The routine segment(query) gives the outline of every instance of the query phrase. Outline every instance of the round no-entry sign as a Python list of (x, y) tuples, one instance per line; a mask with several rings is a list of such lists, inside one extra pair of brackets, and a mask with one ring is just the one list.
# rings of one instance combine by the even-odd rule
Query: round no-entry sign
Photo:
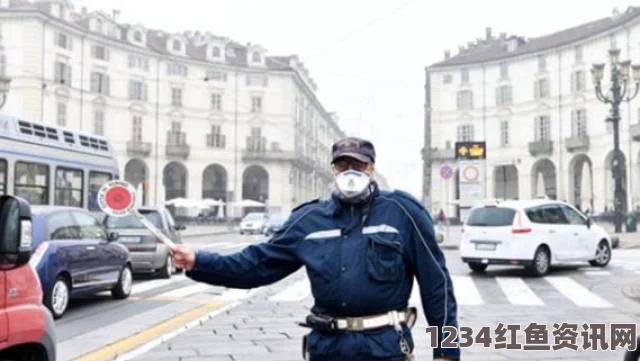
[(445, 165), (440, 168), (440, 174), (442, 178), (446, 180), (451, 178), (453, 174), (453, 170), (451, 166), (447, 165)]
[(108, 215), (116, 217), (120, 217), (130, 215), (135, 205), (135, 188), (128, 182), (120, 180), (113, 180), (104, 184), (100, 189), (97, 196), (98, 204), (102, 211)]

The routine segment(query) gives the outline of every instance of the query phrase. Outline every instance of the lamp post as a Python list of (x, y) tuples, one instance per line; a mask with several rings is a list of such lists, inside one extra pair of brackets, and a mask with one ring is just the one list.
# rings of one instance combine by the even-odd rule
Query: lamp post
[(6, 58), (4, 48), (2, 44), (2, 38), (0, 34), (0, 109), (5, 105), (7, 100), (10, 87), (11, 79), (6, 76)]
[[(609, 55), (611, 78), (611, 82), (610, 95), (602, 91), (602, 80), (604, 76), (604, 63), (594, 64), (591, 71), (597, 99), (606, 104), (611, 104), (610, 116), (605, 121), (612, 122), (613, 126), (614, 146), (614, 152), (612, 162), (612, 169), (615, 186), (614, 195), (614, 216), (615, 232), (620, 234), (622, 227), (622, 209), (623, 201), (627, 198), (623, 189), (622, 170), (619, 133), (620, 111), (620, 104), (624, 101), (628, 102), (637, 96), (640, 85), (640, 65), (631, 65), (631, 60), (619, 61), (620, 49), (609, 49)], [(631, 69), (632, 71), (632, 79), (635, 84), (635, 89), (631, 90), (629, 83)]]

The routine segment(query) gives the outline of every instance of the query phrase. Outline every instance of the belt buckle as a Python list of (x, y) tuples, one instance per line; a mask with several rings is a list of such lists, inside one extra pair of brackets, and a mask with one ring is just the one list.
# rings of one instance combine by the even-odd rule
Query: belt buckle
[(346, 327), (348, 330), (355, 331), (363, 330), (364, 328), (364, 323), (363, 318), (359, 317), (349, 317), (345, 319), (346, 323)]

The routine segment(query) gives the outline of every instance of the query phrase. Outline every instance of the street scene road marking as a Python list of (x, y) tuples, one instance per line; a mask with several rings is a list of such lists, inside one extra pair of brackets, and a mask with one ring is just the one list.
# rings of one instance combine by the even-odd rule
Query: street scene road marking
[(137, 283), (132, 286), (132, 290), (131, 294), (135, 295), (147, 292), (152, 290), (158, 288), (162, 287), (185, 280), (187, 276), (181, 275), (176, 275), (169, 279), (161, 279), (151, 280), (139, 283)]
[(470, 276), (451, 276), (453, 283), (454, 291), (456, 299), (460, 305), (480, 305), (485, 304), (473, 280)]
[(609, 276), (613, 274), (609, 271), (599, 270), (584, 270), (583, 273), (588, 276)]
[(311, 293), (310, 288), (310, 284), (309, 280), (305, 276), (305, 278), (284, 289), (284, 290), (269, 298), (269, 301), (286, 302), (298, 302), (303, 300), (308, 297)]
[(545, 278), (555, 289), (578, 306), (592, 308), (608, 308), (613, 307), (610, 303), (572, 279), (564, 276), (551, 276)]
[(206, 291), (214, 287), (204, 283), (196, 283), (190, 285), (175, 289), (176, 290), (169, 291), (153, 297), (155, 299), (168, 299), (183, 298), (197, 293), (201, 293)]
[(522, 278), (506, 277), (496, 277), (496, 281), (511, 304), (515, 305), (538, 306), (544, 305), (544, 303), (527, 285)]
[(222, 302), (213, 302), (197, 307), (165, 321), (157, 324), (150, 328), (134, 335), (129, 336), (98, 350), (74, 359), (73, 361), (101, 361), (112, 360), (125, 352), (129, 351), (165, 334), (175, 330), (190, 322), (210, 313), (212, 311), (218, 309), (222, 306)]

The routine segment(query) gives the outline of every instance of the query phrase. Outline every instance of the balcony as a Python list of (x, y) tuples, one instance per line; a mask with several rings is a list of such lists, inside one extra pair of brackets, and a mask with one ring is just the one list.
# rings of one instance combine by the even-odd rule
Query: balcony
[(588, 151), (590, 144), (590, 137), (585, 135), (586, 136), (569, 137), (565, 139), (565, 146), (568, 152), (572, 152), (581, 151)]
[(186, 138), (186, 133), (179, 131), (168, 131), (167, 133), (166, 156), (170, 157), (174, 157), (186, 159), (190, 153), (190, 147), (187, 143)]
[(133, 157), (147, 157), (150, 155), (152, 148), (152, 142), (146, 142), (134, 140), (130, 140), (132, 141), (127, 141), (126, 148), (127, 146), (127, 152), (128, 156)]
[(455, 152), (453, 148), (440, 149), (436, 148), (432, 148), (430, 152), (425, 152), (423, 148), (423, 160), (429, 158), (433, 161), (438, 162), (444, 162), (451, 161), (455, 159)]
[(174, 157), (186, 159), (189, 156), (190, 152), (190, 145), (184, 144), (167, 144), (166, 147), (166, 156), (170, 157)]
[(532, 156), (545, 155), (549, 155), (553, 153), (553, 141), (549, 140), (541, 140), (537, 141), (531, 142), (529, 144), (529, 151)]
[(248, 162), (255, 161), (260, 162), (289, 161), (294, 161), (297, 157), (295, 153), (291, 151), (277, 150), (258, 149), (254, 148), (247, 149), (242, 149), (242, 160)]
[(639, 124), (635, 124), (631, 126), (630, 130), (632, 139), (635, 141), (640, 141), (640, 122)]

